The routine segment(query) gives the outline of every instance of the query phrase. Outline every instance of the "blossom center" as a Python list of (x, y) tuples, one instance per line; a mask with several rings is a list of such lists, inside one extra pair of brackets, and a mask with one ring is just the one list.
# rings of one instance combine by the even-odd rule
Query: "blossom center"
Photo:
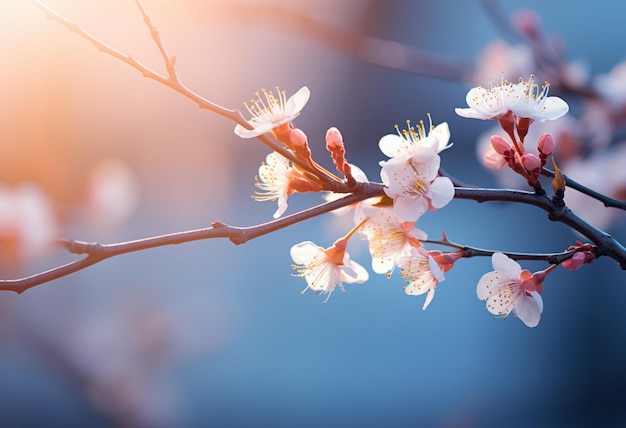
[[(406, 120), (407, 128), (400, 130), (397, 124), (395, 127), (398, 135), (405, 140), (410, 143), (417, 144), (421, 140), (427, 138), (427, 132), (424, 121), (420, 120), (419, 124), (413, 127), (410, 120)], [(429, 132), (433, 129), (432, 120), (429, 114), (429, 126), (428, 130)]]
[(257, 98), (250, 101), (250, 103), (244, 102), (244, 104), (254, 119), (266, 119), (272, 121), (283, 118), (281, 117), (285, 115), (286, 96), (286, 92), (279, 89), (279, 87), (276, 87), (277, 95), (274, 95), (273, 91), (267, 91), (263, 88), (261, 91), (265, 99), (264, 101), (259, 92), (256, 93)]

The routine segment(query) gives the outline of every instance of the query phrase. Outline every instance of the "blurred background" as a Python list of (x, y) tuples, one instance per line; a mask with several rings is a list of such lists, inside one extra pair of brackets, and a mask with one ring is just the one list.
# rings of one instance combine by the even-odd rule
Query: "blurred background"
[[(461, 260), (446, 276), (427, 311), (422, 311), (423, 297), (406, 296), (401, 277), (372, 276), (365, 285), (347, 285), (347, 294), (334, 293), (327, 304), (311, 293), (300, 294), (306, 283), (292, 276), (290, 246), (308, 239), (326, 247), (351, 228), (350, 222), (330, 214), (236, 247), (226, 240), (210, 240), (122, 255), (19, 295), (0, 293), (0, 427), (94, 426), (151, 427), (249, 426), (600, 427), (626, 426), (623, 390), (626, 373), (625, 275), (611, 259), (601, 259), (576, 271), (555, 270), (544, 283), (544, 313), (538, 328), (528, 329), (518, 319), (494, 320), (474, 294), (480, 276), (491, 269), (490, 259)], [(480, 186), (499, 186), (495, 176), (483, 168), (476, 154), (477, 140), (494, 124), (457, 117), (453, 108), (464, 107), (466, 90), (477, 82), (489, 46), (499, 39), (513, 44), (508, 20), (519, 9), (535, 10), (543, 32), (565, 53), (571, 81), (587, 83), (625, 59), (616, 42), (625, 37), (622, 2), (602, 0), (578, 9), (565, 1), (322, 1), (269, 0), (255, 1), (144, 0), (169, 52), (176, 55), (179, 77), (192, 90), (223, 107), (239, 108), (260, 89), (279, 86), (290, 94), (306, 84), (312, 97), (295, 124), (306, 132), (317, 162), (332, 168), (323, 145), (326, 129), (336, 125), (344, 136), (349, 161), (360, 166), (372, 181), (380, 180), (378, 139), (409, 119), (415, 123), (431, 114), (435, 124), (448, 121), (454, 146), (442, 154), (442, 166), (455, 177)], [(231, 124), (107, 55), (47, 17), (29, 1), (7, 0), (0, 4), (0, 180), (7, 195), (28, 188), (49, 212), (47, 233), (67, 238), (110, 243), (208, 226), (216, 220), (244, 227), (270, 220), (276, 204), (253, 202), (254, 176), (269, 150), (256, 140), (238, 140)], [(420, 219), (418, 226), (436, 240), (444, 230), (453, 242), (491, 249), (558, 253), (580, 237), (535, 208), (459, 200)], [(165, 69), (132, 0), (50, 0), (47, 4), (104, 41), (156, 71)], [(5, 278), (28, 275), (73, 259), (59, 250), (25, 258), (7, 249), (0, 268)], [(364, 53), (340, 42), (331, 31), (311, 31), (303, 17), (348, 35), (367, 36), (390, 43), (372, 43)], [(428, 51), (439, 79), (407, 71), (411, 49)], [(621, 216), (606, 218), (580, 211), (625, 242), (626, 227)], [(506, 60), (508, 51), (500, 54), (493, 79), (497, 82), (510, 61), (525, 74), (522, 52)], [(287, 213), (319, 203), (319, 195), (292, 195)], [(564, 92), (573, 119), (589, 114), (579, 97)], [(366, 243), (351, 240), (351, 257), (369, 268)], [(589, 138), (584, 128), (602, 120), (567, 125), (574, 136)], [(613, 173), (592, 166), (599, 186)], [(528, 261), (523, 267), (538, 271), (546, 265)], [(532, 15), (517, 13), (518, 23), (532, 22)]]

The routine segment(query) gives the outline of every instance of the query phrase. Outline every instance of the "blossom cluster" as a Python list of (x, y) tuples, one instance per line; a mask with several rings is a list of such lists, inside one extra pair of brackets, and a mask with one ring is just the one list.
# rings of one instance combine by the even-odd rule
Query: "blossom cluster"
[[(388, 158), (379, 162), (384, 195), (363, 200), (342, 210), (351, 209), (355, 227), (329, 247), (320, 246), (311, 241), (300, 242), (291, 248), (295, 276), (304, 279), (307, 284), (303, 292), (309, 289), (328, 300), (335, 288), (345, 292), (344, 284), (364, 283), (370, 278), (367, 269), (350, 258), (347, 248), (350, 238), (359, 232), (368, 242), (372, 271), (390, 278), (397, 269), (405, 283), (404, 290), (407, 295), (427, 295), (422, 308), (427, 309), (434, 297), (435, 290), (458, 259), (470, 256), (462, 247), (451, 245), (445, 236), (443, 241), (429, 241), (427, 233), (415, 226), (426, 212), (441, 210), (452, 201), (456, 193), (452, 180), (440, 172), (440, 152), (451, 147), (449, 125), (445, 122), (434, 126), (429, 114), (427, 125), (423, 120), (414, 125), (408, 120), (403, 130), (396, 124), (396, 132), (382, 137), (379, 142), (379, 149)], [(278, 94), (263, 89), (247, 106), (253, 118), (246, 124), (236, 126), (235, 133), (245, 139), (268, 133), (283, 144), (284, 152), (271, 152), (259, 169), (254, 198), (259, 201), (275, 200), (279, 204), (273, 218), (281, 217), (288, 208), (288, 197), (294, 193), (325, 192), (327, 201), (343, 196), (334, 192), (329, 182), (351, 183), (354, 189), (369, 180), (358, 167), (347, 162), (342, 135), (337, 128), (330, 128), (326, 135), (326, 147), (342, 180), (313, 161), (306, 134), (292, 123), (309, 99), (310, 91), (304, 87), (289, 98), (277, 88)], [(540, 190), (539, 171), (555, 148), (555, 139), (547, 133), (537, 140), (538, 155), (528, 152), (524, 144), (529, 128), (534, 121), (554, 120), (566, 114), (569, 107), (561, 98), (548, 96), (549, 84), (537, 85), (532, 77), (514, 84), (503, 79), (501, 84), (489, 88), (475, 87), (467, 95), (468, 108), (456, 108), (457, 114), (464, 117), (497, 121), (510, 139), (495, 135), (485, 156), (498, 169), (507, 164), (513, 171), (523, 176), (535, 190)], [(541, 295), (544, 278), (556, 265), (535, 273), (525, 270), (514, 260), (501, 252), (494, 252), (492, 256), (494, 271), (486, 274), (478, 281), (477, 297), (486, 302), (486, 308), (498, 318), (514, 314), (528, 326), (535, 327), (539, 322), (543, 306)], [(455, 247), (453, 251), (446, 252), (426, 248), (433, 243)], [(568, 258), (569, 268), (577, 268), (584, 260), (576, 265)], [(580, 254), (578, 247), (571, 247), (572, 254)]]

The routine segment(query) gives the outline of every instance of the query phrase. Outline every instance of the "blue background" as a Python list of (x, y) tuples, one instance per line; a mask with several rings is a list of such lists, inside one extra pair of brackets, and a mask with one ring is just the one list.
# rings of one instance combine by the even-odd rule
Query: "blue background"
[[(626, 426), (623, 389), (626, 372), (625, 276), (612, 260), (602, 259), (575, 272), (556, 269), (544, 283), (544, 311), (539, 327), (530, 330), (517, 319), (493, 320), (474, 292), (480, 276), (491, 269), (490, 259), (460, 260), (439, 287), (428, 311), (422, 311), (423, 298), (404, 295), (401, 277), (372, 276), (366, 284), (346, 286), (347, 294), (334, 293), (327, 304), (311, 293), (299, 294), (305, 283), (292, 275), (289, 247), (307, 239), (327, 247), (351, 227), (330, 214), (236, 247), (224, 240), (206, 241), (124, 255), (21, 295), (0, 295), (5, 310), (0, 361), (0, 426), (111, 426), (119, 421), (94, 407), (84, 379), (63, 350), (83, 346), (76, 326), (97, 319), (111, 337), (126, 334), (129, 328), (118, 308), (127, 299), (164, 316), (168, 342), (154, 352), (167, 355), (150, 381), (175, 396), (173, 415), (135, 423), (139, 426), (265, 426), (600, 427)], [(406, 120), (418, 121), (431, 112), (434, 122), (448, 121), (455, 146), (442, 154), (444, 168), (457, 177), (486, 187), (496, 182), (476, 161), (474, 142), (491, 124), (456, 117), (454, 107), (464, 106), (467, 84), (421, 77), (372, 65), (323, 47), (268, 20), (230, 17), (228, 21), (210, 17), (212, 2), (183, 2), (171, 8), (145, 1), (172, 52), (176, 52), (182, 77), (199, 94), (233, 108), (260, 88), (279, 84), (291, 93), (304, 84), (311, 88), (312, 97), (296, 124), (308, 134), (315, 156), (330, 167), (322, 146), (325, 129), (336, 125), (343, 133), (349, 160), (362, 167), (372, 180), (378, 180), (378, 139)], [(268, 151), (255, 141), (239, 141), (231, 132), (232, 125), (116, 63), (34, 11), (30, 23), (64, 39), (69, 48), (58, 55), (112, 69), (95, 84), (88, 73), (69, 71), (77, 88), (99, 86), (119, 103), (129, 123), (122, 124), (105, 109), (92, 111), (107, 134), (83, 155), (86, 160), (110, 153), (125, 158), (136, 168), (144, 192), (137, 212), (127, 222), (103, 234), (78, 228), (66, 230), (69, 237), (113, 242), (205, 226), (216, 220), (243, 226), (268, 221), (276, 206), (250, 201), (255, 170)], [(430, 1), (351, 2), (342, 13), (300, 1), (282, 3), (344, 28), (395, 41), (471, 63), (487, 42), (500, 35), (479, 1)], [(444, 230), (451, 240), (479, 247), (515, 251), (562, 251), (578, 237), (533, 207), (455, 201), (439, 212), (426, 214), (417, 225), (435, 239)], [(585, 58), (592, 72), (605, 72), (624, 57), (618, 41), (624, 39), (623, 4), (617, 1), (576, 2), (504, 1), (506, 11), (526, 6), (537, 11), (546, 32), (563, 36), (570, 58)], [(86, 336), (101, 344), (103, 366), (115, 346), (122, 349), (139, 338), (98, 342), (101, 329)], [(152, 139), (143, 128), (155, 129), (161, 140), (149, 140), (158, 155), (132, 151), (129, 141)], [(366, 244), (354, 239), (349, 248), (352, 257), (368, 267)], [(317, 196), (293, 195), (288, 213), (317, 202)], [(236, 74), (235, 82), (222, 89), (219, 72)], [(225, 46), (232, 56), (217, 58), (210, 45)], [(111, 147), (104, 143), (118, 130), (125, 142)], [(149, 351), (133, 362), (141, 370), (151, 363)], [(626, 240), (623, 220), (609, 231)], [(212, 175), (222, 162), (230, 165), (220, 177)], [(118, 92), (117, 79), (128, 82), (130, 89)], [(523, 267), (538, 271), (544, 265), (528, 262)], [(105, 131), (85, 131), (94, 141)], [(105, 24), (97, 33), (110, 40)], [(179, 335), (193, 331), (193, 338), (183, 341)], [(73, 120), (89, 121), (89, 111)], [(221, 31), (219, 39), (208, 28)]]

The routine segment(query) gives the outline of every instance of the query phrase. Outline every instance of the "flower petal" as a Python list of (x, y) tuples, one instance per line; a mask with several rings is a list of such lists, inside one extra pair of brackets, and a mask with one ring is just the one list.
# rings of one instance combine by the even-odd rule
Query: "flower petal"
[(308, 87), (305, 86), (301, 88), (287, 100), (284, 111), (286, 115), (291, 116), (295, 118), (308, 102), (310, 95), (310, 91)]
[(235, 134), (241, 138), (248, 139), (257, 137), (270, 131), (274, 128), (274, 124), (270, 123), (267, 123), (256, 127), (253, 129), (247, 129), (239, 124), (237, 124), (234, 130)]
[(437, 138), (438, 142), (438, 146), (436, 151), (439, 152), (452, 146), (452, 144), (449, 144), (450, 135), (450, 131), (447, 122), (442, 122), (434, 128), (429, 132), (429, 136), (433, 136)]
[(492, 256), (492, 264), (495, 271), (503, 275), (508, 278), (513, 279), (518, 279), (522, 271), (521, 267), (518, 263), (502, 253), (494, 253)]
[(492, 271), (484, 274), (479, 281), (476, 289), (477, 297), (481, 300), (486, 300), (490, 297), (499, 293), (501, 285), (500, 280), (500, 275), (496, 272)]
[(515, 309), (517, 317), (528, 327), (535, 327), (538, 325), (543, 307), (543, 302), (540, 294), (536, 292), (532, 292), (530, 296), (525, 295), (521, 301), (520, 301)]
[(455, 193), (454, 185), (451, 180), (447, 177), (437, 177), (430, 185), (428, 194), (430, 198), (430, 202), (433, 208), (439, 209), (443, 207), (453, 200)]
[(366, 282), (369, 278), (369, 274), (367, 270), (361, 265), (354, 261), (350, 259), (347, 253), (344, 257), (344, 265), (340, 266), (342, 280), (347, 283), (362, 283)]
[(422, 198), (415, 198), (400, 196), (394, 202), (394, 211), (396, 215), (405, 221), (411, 222), (416, 221), (428, 210), (428, 203), (426, 199)]
[(402, 149), (405, 144), (400, 136), (396, 134), (389, 134), (382, 137), (379, 142), (379, 148), (383, 154), (391, 158), (395, 157), (402, 153), (404, 153)]
[(422, 309), (425, 310), (426, 310), (429, 305), (432, 301), (433, 300), (436, 288), (436, 285), (430, 288), (429, 288), (424, 304)]
[(305, 241), (300, 243), (293, 246), (290, 251), (290, 255), (295, 263), (300, 265), (309, 263), (311, 259), (315, 257), (324, 253), (324, 249), (318, 246), (310, 241)]

